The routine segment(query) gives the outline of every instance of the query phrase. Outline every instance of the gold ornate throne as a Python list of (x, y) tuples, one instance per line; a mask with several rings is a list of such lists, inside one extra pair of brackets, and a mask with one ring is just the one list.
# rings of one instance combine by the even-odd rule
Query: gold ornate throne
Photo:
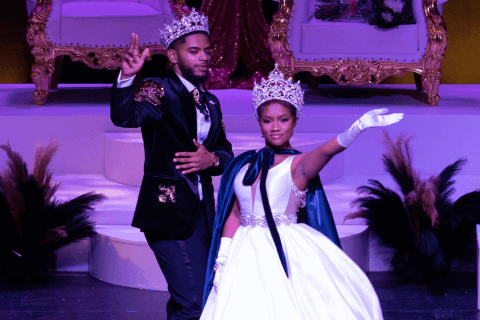
[(159, 29), (163, 27), (163, 23), (170, 23), (174, 16), (180, 17), (190, 11), (183, 0), (127, 0), (27, 0), (27, 8), (29, 8), (29, 22), (27, 30), (27, 40), (31, 48), (31, 52), (35, 57), (31, 75), (36, 88), (33, 98), (38, 105), (45, 104), (55, 68), (55, 60), (67, 55), (74, 61), (80, 61), (92, 68), (113, 70), (120, 67), (122, 57), (129, 47), (130, 35), (134, 32), (138, 34), (141, 41), (142, 49), (146, 47), (150, 49), (147, 59), (151, 59), (153, 54), (165, 54), (166, 50), (157, 36)]
[[(444, 0), (413, 0), (413, 8), (416, 24), (409, 26), (400, 26), (392, 31), (380, 31), (369, 25), (359, 22), (326, 22), (316, 20), (313, 13), (315, 0), (280, 0), (279, 7), (270, 25), (269, 34), (269, 43), (275, 60), (287, 77), (302, 71), (309, 71), (313, 77), (327, 75), (340, 85), (354, 85), (377, 84), (389, 76), (401, 76), (413, 71), (418, 90), (426, 89), (429, 105), (437, 105), (440, 99), (438, 91), (442, 74), (441, 64), (446, 50), (446, 26), (441, 13)], [(345, 40), (343, 35), (350, 34), (350, 38)]]

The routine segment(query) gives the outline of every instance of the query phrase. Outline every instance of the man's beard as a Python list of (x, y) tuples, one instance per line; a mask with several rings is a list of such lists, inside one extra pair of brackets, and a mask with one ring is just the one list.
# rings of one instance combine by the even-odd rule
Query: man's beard
[(194, 74), (194, 69), (188, 67), (182, 63), (181, 59), (179, 59), (178, 66), (181, 73), (184, 78), (193, 84), (198, 85), (196, 84), (204, 83), (207, 81), (208, 77), (208, 71), (205, 76), (199, 76)]

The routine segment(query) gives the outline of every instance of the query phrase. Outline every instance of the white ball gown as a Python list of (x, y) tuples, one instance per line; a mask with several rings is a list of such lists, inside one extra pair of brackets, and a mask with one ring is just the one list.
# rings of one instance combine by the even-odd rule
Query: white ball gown
[(200, 320), (292, 320), (297, 319), (308, 320), (331, 319), (383, 319), (381, 308), (376, 293), (364, 272), (340, 249), (329, 239), (321, 233), (305, 224), (296, 224), (296, 211), (304, 203), (301, 195), (296, 194), (291, 174), (292, 155), (276, 166), (269, 170), (266, 183), (268, 198), (286, 256), (289, 273), (288, 279), (282, 266), (266, 221), (259, 187), (256, 182), (253, 186), (244, 186), (242, 182), (247, 169), (246, 165), (240, 170), (234, 182), (234, 191), (239, 203), (242, 223), (233, 237), (221, 282), (217, 290), (212, 289), (201, 316)]

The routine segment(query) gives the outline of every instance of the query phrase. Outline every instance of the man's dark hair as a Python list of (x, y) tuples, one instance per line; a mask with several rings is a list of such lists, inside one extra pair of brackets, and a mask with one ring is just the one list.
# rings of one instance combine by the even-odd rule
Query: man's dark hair
[(168, 49), (176, 49), (176, 47), (178, 44), (182, 44), (186, 43), (186, 37), (192, 35), (201, 33), (207, 35), (205, 36), (209, 36), (209, 34), (207, 32), (203, 31), (195, 31), (183, 35), (176, 39), (169, 45)]
[(264, 102), (257, 108), (257, 112), (258, 118), (260, 118), (262, 112), (266, 106), (276, 103), (281, 105), (289, 109), (293, 117), (293, 118), (297, 118), (297, 108), (290, 103), (282, 100), (277, 99), (273, 99)]

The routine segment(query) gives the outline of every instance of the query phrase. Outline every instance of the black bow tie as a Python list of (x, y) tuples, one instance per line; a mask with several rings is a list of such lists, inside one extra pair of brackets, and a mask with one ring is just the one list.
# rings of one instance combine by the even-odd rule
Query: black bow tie
[(205, 100), (204, 93), (199, 90), (197, 89), (199, 88), (195, 88), (192, 92), (193, 97), (197, 105), (198, 110), (199, 108), (200, 113), (204, 114), (206, 120), (210, 119), (209, 118), (209, 113), (205, 103)]

